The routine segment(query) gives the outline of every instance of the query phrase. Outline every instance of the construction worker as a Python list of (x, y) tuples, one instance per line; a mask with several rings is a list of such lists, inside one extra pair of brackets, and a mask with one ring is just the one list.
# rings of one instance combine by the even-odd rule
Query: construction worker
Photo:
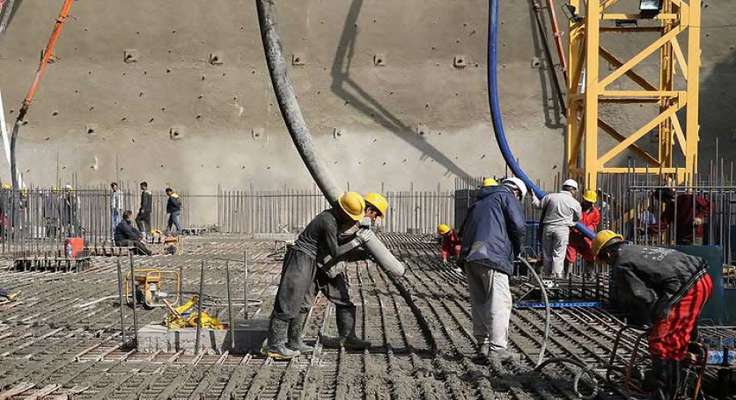
[[(327, 265), (326, 259), (337, 260), (346, 254), (347, 250), (339, 245), (340, 234), (351, 229), (365, 217), (365, 201), (359, 193), (347, 192), (340, 197), (336, 206), (322, 212), (311, 221), (288, 250), (283, 262), (282, 273), (270, 320), (266, 355), (275, 359), (289, 359), (301, 354), (313, 351), (313, 347), (305, 345), (302, 339), (303, 326), (316, 294), (320, 291), (335, 304), (338, 330), (341, 344), (349, 349), (365, 349), (371, 344), (358, 339), (355, 333), (355, 321), (356, 309), (349, 297), (349, 292), (345, 279), (335, 279)], [(355, 235), (358, 242), (363, 243), (374, 233), (368, 229), (359, 229)]]
[(79, 223), (79, 218), (81, 203), (79, 197), (74, 192), (72, 186), (68, 184), (64, 186), (62, 199), (62, 215), (61, 213), (62, 225), (66, 231), (66, 236), (75, 236), (81, 234), (81, 227)]
[(1, 288), (0, 289), (0, 298), (5, 298), (10, 302), (14, 302), (17, 298), (20, 292), (18, 292), (10, 293), (7, 289)]
[(121, 222), (123, 210), (123, 199), (122, 194), (119, 190), (118, 185), (115, 181), (110, 184), (111, 190), (110, 202), (111, 212), (111, 220), (112, 226), (111, 230), (114, 237), (116, 226)]
[(548, 194), (540, 200), (534, 197), (533, 205), (542, 209), (540, 223), (545, 273), (549, 276), (561, 278), (564, 273), (565, 258), (569, 240), (570, 230), (581, 217), (582, 212), (581, 205), (575, 198), (578, 188), (577, 182), (571, 178), (563, 182), (561, 192)]
[(707, 272), (706, 260), (667, 248), (635, 245), (624, 241), (622, 236), (610, 230), (605, 230), (598, 233), (593, 242), (593, 254), (611, 266), (611, 301), (615, 307), (628, 314), (631, 324), (651, 326), (648, 339), (649, 352), (652, 359), (652, 369), (654, 380), (654, 390), (651, 398), (661, 400), (679, 398), (677, 391), (680, 386), (680, 363), (685, 357), (699, 316), (712, 291), (713, 283)]
[[(577, 259), (578, 252), (585, 262), (587, 270), (590, 271), (595, 259), (592, 252), (592, 240), (587, 238), (580, 232), (576, 228), (572, 228), (566, 254), (566, 261), (568, 265), (568, 274), (571, 270), (570, 266), (574, 265)], [(598, 230), (598, 226), (600, 223), (600, 211), (595, 205), (598, 197), (596, 191), (587, 190), (583, 195), (583, 201), (581, 205), (582, 210), (580, 222), (594, 232)]]
[(145, 239), (151, 231), (152, 200), (152, 193), (148, 189), (148, 183), (144, 181), (139, 184), (141, 190), (140, 207), (137, 215), (135, 221), (138, 229), (144, 236)]
[(458, 263), (466, 272), (471, 301), (473, 333), (477, 340), (479, 355), (488, 358), (495, 364), (517, 357), (507, 350), (509, 321), (512, 307), (512, 299), (509, 284), (509, 276), (513, 271), (513, 261), (520, 253), (526, 228), (522, 201), (528, 190), (524, 182), (518, 178), (506, 178), (501, 185), (482, 189), (478, 200), (471, 207), (463, 225), (462, 248)]
[(369, 192), (364, 195), (365, 207), (365, 217), (370, 219), (374, 225), (378, 218), (382, 219), (385, 215), (389, 207), (387, 199), (382, 195), (378, 193), (373, 192)]
[(180, 218), (182, 204), (178, 194), (170, 187), (165, 189), (165, 192), (168, 198), (167, 202), (166, 209), (167, 214), (169, 214), (166, 233), (170, 235), (172, 226), (176, 228), (176, 232), (179, 233), (181, 232)]
[(151, 251), (142, 243), (143, 235), (132, 224), (132, 216), (133, 212), (130, 210), (126, 210), (123, 214), (122, 221), (116, 226), (114, 236), (115, 244), (119, 247), (129, 247), (135, 254), (142, 255), (152, 255)]
[(691, 191), (678, 194), (674, 189), (668, 188), (656, 189), (652, 194), (652, 200), (656, 202), (661, 199), (664, 206), (661, 218), (662, 230), (674, 224), (676, 245), (703, 245), (707, 239), (707, 233), (706, 225), (711, 209), (711, 202), (706, 196), (695, 194)]
[(437, 227), (437, 232), (440, 237), (441, 250), (440, 251), (441, 259), (444, 264), (448, 262), (449, 257), (457, 257), (460, 255), (462, 244), (455, 230), (446, 224), (439, 224)]

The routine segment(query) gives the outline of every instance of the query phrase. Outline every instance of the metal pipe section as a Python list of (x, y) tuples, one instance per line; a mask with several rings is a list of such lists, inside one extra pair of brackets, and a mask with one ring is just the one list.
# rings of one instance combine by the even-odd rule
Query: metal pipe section
[[(293, 141), (301, 157), (314, 180), (331, 205), (335, 206), (339, 197), (343, 192), (337, 185), (316, 151), (312, 139), (303, 117), (292, 85), (288, 78), (286, 62), (283, 57), (281, 44), (277, 29), (276, 19), (273, 10), (274, 0), (256, 0), (259, 23), (268, 69), (282, 116)], [(403, 276), (405, 272), (405, 267), (386, 247), (380, 240), (376, 239), (366, 246), (368, 251), (373, 254), (378, 264), (389, 273), (399, 276)]]
[[(488, 56), (488, 93), (491, 116), (496, 141), (506, 163), (512, 171), (518, 178), (522, 179), (535, 196), (541, 199), (546, 193), (539, 188), (528, 176), (521, 168), (511, 150), (505, 134), (500, 106), (500, 102), (498, 94), (498, 80), (496, 68), (498, 63), (497, 49), (498, 45), (499, 7), (500, 0), (489, 0)], [(575, 227), (587, 237), (591, 239), (595, 238), (595, 233), (583, 224), (579, 222)]]

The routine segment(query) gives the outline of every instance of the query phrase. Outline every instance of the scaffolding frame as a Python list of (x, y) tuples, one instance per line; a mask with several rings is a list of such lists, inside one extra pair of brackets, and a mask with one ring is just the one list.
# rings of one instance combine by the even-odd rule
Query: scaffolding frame
[[(569, 0), (571, 5), (582, 12), (569, 22), (567, 120), (566, 151), (568, 173), (583, 180), (588, 189), (596, 190), (599, 174), (648, 173), (670, 176), (682, 184), (691, 184), (697, 171), (699, 131), (699, 92), (701, 0), (662, 0), (662, 11), (652, 18), (636, 14), (608, 12), (620, 0)], [(659, 107), (658, 115), (626, 135), (599, 117), (600, 103), (649, 104), (656, 103)], [(645, 32), (656, 32), (660, 35), (628, 60), (620, 59), (603, 45), (610, 35), (640, 35)], [(633, 69), (658, 52), (660, 65), (659, 83), (652, 83)], [(637, 168), (608, 165), (615, 159), (628, 151), (643, 161)], [(612, 90), (608, 86), (625, 76), (637, 85), (636, 90)], [(637, 141), (653, 135), (652, 142), (658, 143), (656, 155), (637, 145)], [(617, 141), (613, 147), (600, 154), (599, 136), (609, 136)], [(685, 87), (677, 90), (674, 78), (679, 68)], [(601, 60), (608, 63), (613, 70), (607, 74), (600, 73)], [(687, 36), (687, 52), (683, 52), (678, 40), (679, 36)], [(684, 162), (675, 162), (675, 154), (679, 151)], [(677, 116), (682, 109), (684, 114), (684, 127)]]

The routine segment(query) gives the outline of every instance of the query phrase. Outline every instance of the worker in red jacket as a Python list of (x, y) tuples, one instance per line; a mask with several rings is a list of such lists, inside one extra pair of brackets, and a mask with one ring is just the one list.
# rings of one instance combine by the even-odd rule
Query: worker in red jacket
[[(592, 252), (592, 240), (587, 238), (575, 228), (571, 228), (570, 239), (566, 252), (566, 261), (568, 265), (568, 273), (570, 270), (570, 266), (576, 263), (578, 252), (585, 262), (587, 267), (591, 267), (594, 262), (595, 258)], [(589, 190), (585, 192), (583, 196), (581, 220), (579, 222), (583, 224), (594, 232), (596, 231), (601, 219), (600, 210), (594, 205), (597, 201), (597, 192)]]
[(593, 254), (610, 266), (610, 302), (627, 316), (630, 324), (649, 326), (648, 348), (652, 361), (654, 384), (651, 399), (662, 400), (681, 399), (682, 362), (687, 355), (689, 345), (704, 305), (712, 294), (713, 282), (707, 272), (706, 260), (668, 248), (634, 245), (624, 241), (622, 236), (610, 230), (605, 230), (598, 233), (593, 242)]
[(458, 237), (456, 231), (445, 224), (439, 224), (437, 227), (437, 232), (441, 238), (441, 257), (443, 262), (447, 262), (449, 257), (458, 257), (461, 251), (462, 243)]
[(667, 188), (657, 190), (652, 194), (652, 199), (657, 201), (661, 198), (664, 208), (661, 218), (661, 221), (664, 226), (670, 226), (675, 225), (675, 234), (676, 244), (681, 245), (703, 245), (706, 240), (706, 224), (711, 211), (711, 202), (706, 196), (695, 194), (691, 192), (681, 193), (676, 193), (674, 189)]

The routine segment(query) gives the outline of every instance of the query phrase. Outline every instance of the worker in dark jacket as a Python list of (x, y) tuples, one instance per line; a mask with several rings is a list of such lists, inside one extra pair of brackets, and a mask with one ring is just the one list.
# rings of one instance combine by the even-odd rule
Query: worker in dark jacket
[(471, 207), (462, 228), (462, 247), (459, 263), (466, 273), (470, 292), (474, 335), (478, 342), (480, 355), (488, 358), (493, 362), (503, 362), (516, 356), (507, 350), (509, 323), (512, 305), (512, 299), (509, 284), (509, 276), (513, 271), (513, 261), (520, 252), (526, 228), (524, 214), (521, 202), (527, 191), (526, 185), (519, 178), (507, 178), (501, 185), (482, 188), (477, 201)]
[(181, 200), (178, 194), (171, 188), (166, 188), (165, 192), (168, 198), (166, 207), (166, 211), (169, 215), (166, 233), (171, 233), (172, 226), (176, 228), (176, 232), (179, 233), (181, 232), (180, 218), (182, 205)]
[(139, 231), (144, 234), (144, 239), (151, 231), (152, 200), (152, 193), (148, 189), (148, 185), (145, 181), (140, 183), (141, 194), (140, 203), (140, 207), (135, 221)]
[[(335, 304), (338, 331), (343, 345), (350, 349), (363, 349), (371, 345), (357, 338), (355, 332), (356, 307), (350, 299), (346, 280), (334, 279), (329, 267), (348, 251), (339, 245), (339, 239), (341, 234), (351, 229), (364, 218), (365, 201), (359, 193), (349, 192), (341, 196), (336, 207), (323, 211), (312, 220), (289, 249), (284, 259), (281, 278), (270, 320), (266, 355), (275, 359), (288, 359), (312, 351), (312, 347), (304, 344), (301, 335), (305, 321), (315, 295), (320, 291)], [(373, 234), (371, 229), (359, 229), (355, 239), (362, 243), (369, 240), (365, 237)]]
[(611, 266), (611, 300), (614, 306), (628, 314), (632, 323), (651, 326), (648, 341), (649, 352), (652, 358), (653, 371), (656, 381), (652, 399), (676, 399), (680, 380), (680, 362), (685, 356), (703, 306), (711, 295), (713, 283), (707, 272), (707, 265), (704, 259), (666, 248), (634, 245), (624, 241), (622, 236), (607, 230), (598, 233), (593, 243), (593, 253)]
[(131, 210), (126, 210), (123, 214), (123, 219), (115, 228), (114, 236), (115, 244), (119, 247), (129, 247), (134, 252), (139, 255), (152, 255), (151, 251), (141, 242), (142, 235), (132, 224), (131, 218), (133, 214)]

